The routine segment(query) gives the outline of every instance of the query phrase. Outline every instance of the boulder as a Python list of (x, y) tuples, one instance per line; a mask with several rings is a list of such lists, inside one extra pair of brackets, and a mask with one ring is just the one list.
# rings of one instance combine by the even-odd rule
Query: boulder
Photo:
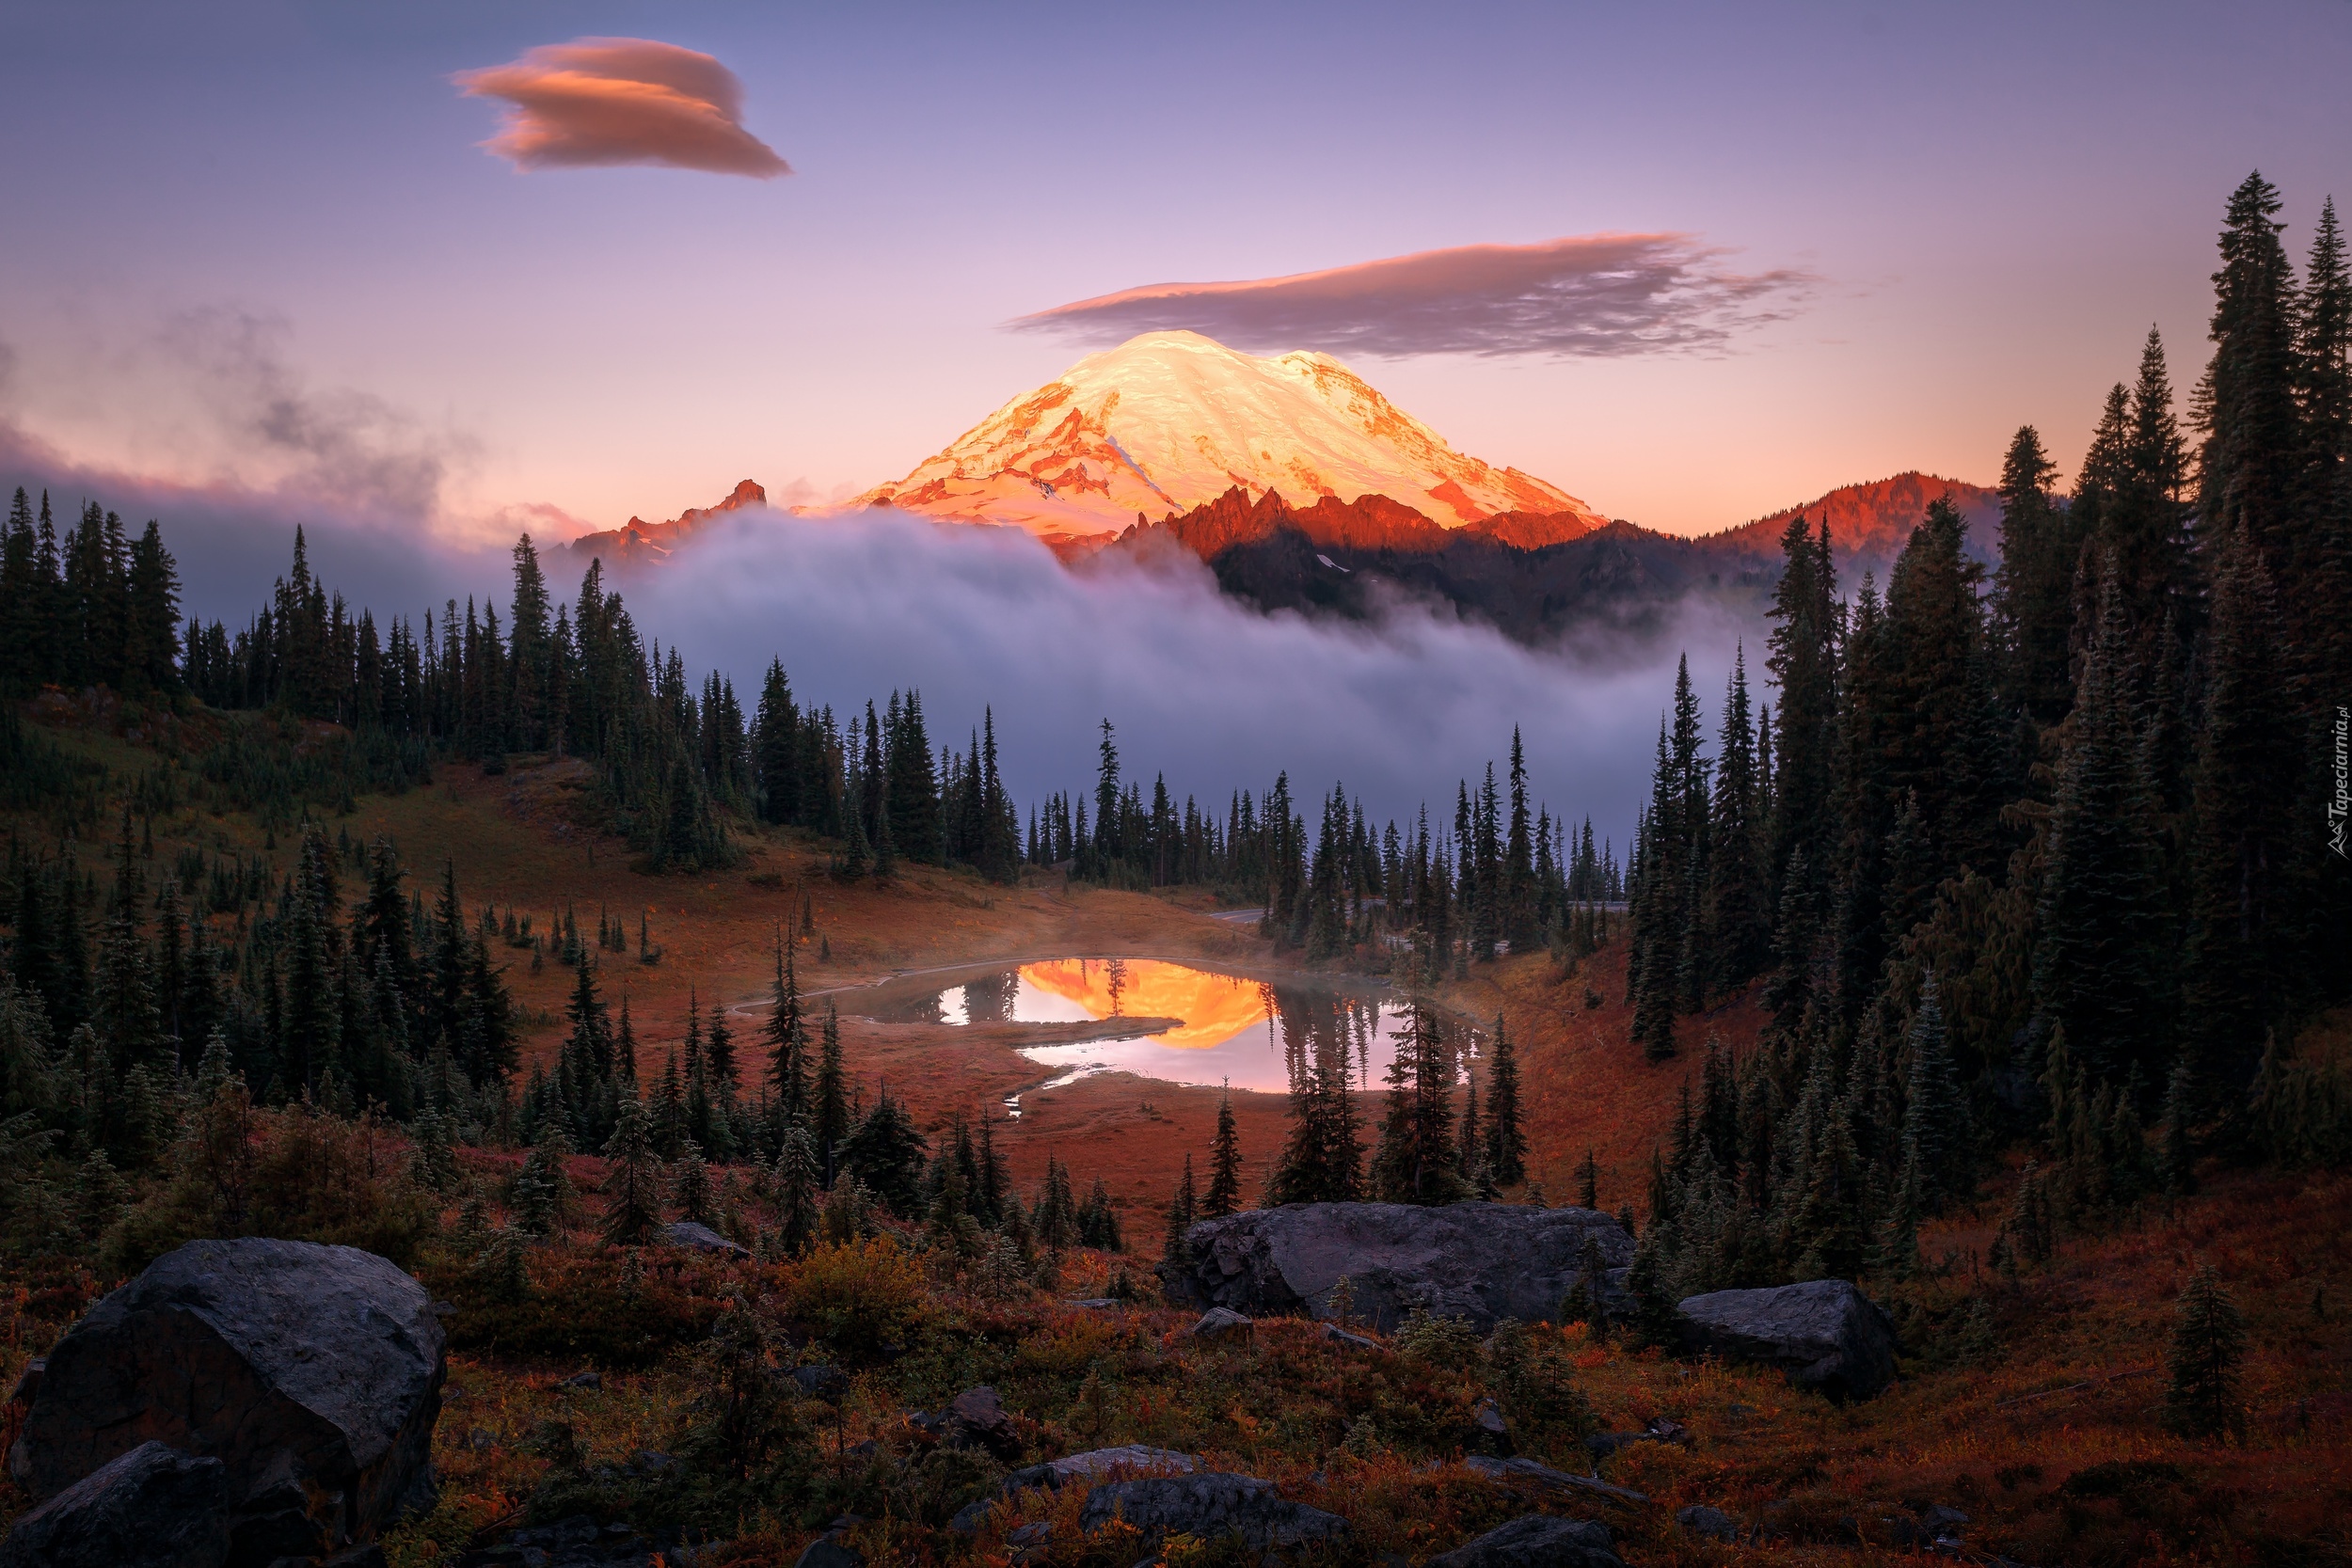
[(1527, 1513), (1453, 1550), (1428, 1559), (1423, 1568), (1625, 1568), (1622, 1560), (1614, 1553), (1612, 1533), (1600, 1523)]
[(36, 1499), (50, 1499), (116, 1458), (152, 1440), (218, 1463), (239, 1537), (297, 1547), (281, 1555), (317, 1555), (372, 1537), (407, 1512), (431, 1506), (430, 1444), (446, 1369), (443, 1330), (424, 1290), (387, 1259), (354, 1248), (252, 1238), (188, 1243), (94, 1306), (55, 1347), (31, 1399), (9, 1460), (11, 1474)]
[(1189, 1331), (1190, 1338), (1206, 1342), (1216, 1342), (1228, 1339), (1248, 1340), (1254, 1330), (1254, 1320), (1238, 1312), (1220, 1307), (1212, 1308), (1200, 1319)]
[(983, 1449), (1002, 1462), (1018, 1457), (1023, 1443), (1011, 1417), (1005, 1411), (993, 1388), (984, 1386), (959, 1394), (948, 1403), (942, 1439), (948, 1447)]
[(690, 1221), (679, 1221), (667, 1225), (660, 1234), (666, 1244), (695, 1251), (730, 1257), (750, 1257), (749, 1250), (700, 1223)]
[(1461, 1462), (1466, 1469), (1509, 1490), (1556, 1501), (1597, 1497), (1626, 1503), (1647, 1503), (1645, 1494), (1613, 1485), (1594, 1478), (1559, 1471), (1527, 1458), (1500, 1458), (1485, 1455), (1470, 1455)]
[(851, 1382), (848, 1374), (840, 1368), (829, 1364), (796, 1368), (790, 1375), (803, 1396), (837, 1404), (850, 1391)]
[(1184, 1534), (1204, 1542), (1237, 1534), (1250, 1551), (1260, 1552), (1332, 1540), (1348, 1532), (1348, 1523), (1338, 1515), (1280, 1497), (1272, 1482), (1258, 1478), (1229, 1473), (1199, 1473), (1183, 1476), (1140, 1479), (1099, 1484), (1089, 1491), (1081, 1513), (1081, 1528), (1090, 1532), (1117, 1519), (1139, 1530), (1152, 1549), (1169, 1535)]
[(1677, 1515), (1677, 1524), (1685, 1531), (1693, 1535), (1736, 1544), (1741, 1533), (1738, 1522), (1725, 1513), (1708, 1505), (1691, 1505), (1680, 1510)]
[(1192, 1473), (1197, 1466), (1193, 1457), (1171, 1450), (1142, 1446), (1124, 1446), (1084, 1451), (1026, 1466), (1009, 1474), (1000, 1489), (963, 1507), (950, 1522), (950, 1529), (966, 1536), (975, 1532), (996, 1504), (1024, 1488), (1057, 1490), (1073, 1481), (1090, 1481), (1120, 1473)]
[(0, 1568), (220, 1568), (230, 1550), (227, 1474), (220, 1460), (189, 1455), (157, 1441), (148, 1441), (119, 1455), (18, 1519), (0, 1544)]
[(1351, 1281), (1355, 1314), (1381, 1332), (1392, 1329), (1417, 1306), (1437, 1316), (1466, 1318), (1483, 1333), (1499, 1320), (1556, 1321), (1565, 1296), (1588, 1273), (1588, 1246), (1601, 1276), (1586, 1285), (1613, 1313), (1632, 1310), (1623, 1282), (1634, 1244), (1615, 1217), (1596, 1211), (1477, 1202), (1433, 1208), (1373, 1203), (1303, 1204), (1247, 1212), (1198, 1223), (1187, 1233), (1189, 1264), (1164, 1263), (1160, 1273), (1170, 1298), (1202, 1309), (1219, 1306), (1256, 1315), (1305, 1313), (1328, 1320), (1331, 1290), (1343, 1275)]
[(1335, 1323), (1326, 1323), (1321, 1335), (1327, 1341), (1348, 1349), (1378, 1351), (1381, 1347), (1378, 1341), (1368, 1337), (1349, 1332)]
[(795, 1568), (863, 1568), (866, 1560), (861, 1552), (827, 1535), (820, 1535), (810, 1543), (795, 1561)]
[(1677, 1311), (1684, 1350), (1782, 1368), (1792, 1386), (1820, 1392), (1835, 1401), (1873, 1398), (1894, 1380), (1898, 1338), (1889, 1317), (1849, 1281), (1830, 1279), (1763, 1289), (1720, 1291), (1683, 1299)]

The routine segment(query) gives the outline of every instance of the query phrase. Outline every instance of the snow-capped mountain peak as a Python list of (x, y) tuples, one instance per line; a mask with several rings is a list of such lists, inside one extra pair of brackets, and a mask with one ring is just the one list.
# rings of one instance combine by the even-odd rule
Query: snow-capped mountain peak
[(1152, 332), (1084, 358), (1056, 381), (1010, 401), (901, 481), (868, 491), (859, 501), (960, 519), (1020, 526), (1039, 534), (1090, 535), (1189, 510), (1239, 486), (1254, 498), (1273, 489), (1302, 505), (1326, 496), (1350, 502), (1366, 494), (1384, 495), (1452, 528), (1502, 513), (1575, 514), (1596, 526), (1604, 521), (1582, 502), (1541, 480), (1463, 454), (1330, 356), (1301, 350), (1268, 358), (1241, 354), (1194, 332)]

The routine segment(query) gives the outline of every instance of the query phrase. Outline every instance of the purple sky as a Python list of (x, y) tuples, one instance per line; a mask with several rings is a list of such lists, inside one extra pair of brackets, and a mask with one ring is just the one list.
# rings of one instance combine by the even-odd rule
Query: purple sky
[[(1068, 330), (1008, 329), (1015, 320), (1155, 285), (1282, 279), (1428, 253), (1607, 234), (1647, 236), (1659, 287), (1546, 273), (1556, 252), (1520, 249), (1203, 297), (1250, 347), (1328, 347), (1465, 451), (1543, 476), (1613, 515), (1702, 531), (1908, 467), (1987, 481), (2013, 427), (2035, 421), (2071, 470), (2106, 384), (2129, 372), (2150, 323), (2163, 328), (2184, 389), (2201, 365), (2213, 236), (2228, 189), (2257, 166), (2282, 187), (2298, 256), (2320, 200), (2352, 166), (2352, 8), (2334, 0), (2186, 7), (1330, 6), (1048, 7), (183, 4), (20, 0), (2, 9), (0, 448), (11, 482), (113, 471), (270, 494), (459, 535), (673, 515), (749, 478), (812, 499), (892, 478), (1136, 318), (1104, 306)], [(548, 53), (596, 37), (656, 40), (671, 51)], [(695, 166), (596, 166), (635, 145)], [(489, 90), (556, 119), (515, 127)], [(637, 97), (604, 70), (660, 79)]]

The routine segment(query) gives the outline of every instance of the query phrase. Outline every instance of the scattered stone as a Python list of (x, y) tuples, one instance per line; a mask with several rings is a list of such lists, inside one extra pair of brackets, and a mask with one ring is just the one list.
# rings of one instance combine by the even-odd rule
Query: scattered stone
[(1073, 1307), (1083, 1309), (1112, 1311), (1123, 1310), (1126, 1304), (1118, 1298), (1104, 1297), (1074, 1300), (1069, 1304)]
[(1249, 1339), (1254, 1332), (1254, 1322), (1250, 1318), (1223, 1307), (1212, 1308), (1199, 1320), (1189, 1332), (1191, 1338), (1206, 1342), (1218, 1342), (1230, 1338)]
[(1375, 1351), (1382, 1348), (1378, 1341), (1369, 1337), (1351, 1332), (1341, 1327), (1336, 1323), (1325, 1323), (1321, 1336), (1327, 1340), (1348, 1349)]
[(1584, 1439), (1585, 1446), (1597, 1464), (1612, 1457), (1622, 1449), (1645, 1438), (1646, 1433), (1634, 1432), (1603, 1432), (1589, 1434)]
[(48, 1499), (151, 1439), (223, 1465), (226, 1497), (256, 1535), (308, 1532), (321, 1553), (365, 1542), (406, 1513), (432, 1506), (430, 1445), (446, 1371), (445, 1335), (423, 1289), (388, 1260), (355, 1248), (252, 1238), (191, 1243), (167, 1255), (91, 1308), (49, 1354), (9, 1459), (12, 1475), (37, 1499)]
[(1602, 1277), (1585, 1284), (1611, 1312), (1630, 1312), (1633, 1304), (1622, 1286), (1634, 1243), (1614, 1217), (1595, 1211), (1492, 1203), (1462, 1203), (1440, 1207), (1360, 1203), (1291, 1205), (1201, 1221), (1187, 1232), (1189, 1262), (1161, 1264), (1161, 1277), (1172, 1300), (1259, 1315), (1301, 1313), (1328, 1318), (1331, 1290), (1343, 1275), (1351, 1281), (1356, 1313), (1382, 1333), (1393, 1329), (1417, 1306), (1436, 1316), (1465, 1318), (1483, 1334), (1501, 1319), (1556, 1321), (1565, 1295), (1586, 1275), (1586, 1243), (1597, 1251)]
[(1049, 1540), (1052, 1533), (1051, 1521), (1036, 1521), (1017, 1527), (1005, 1537), (1006, 1544), (1016, 1548), (1037, 1545)]
[(1782, 1368), (1792, 1386), (1819, 1391), (1834, 1401), (1872, 1398), (1894, 1381), (1898, 1338), (1888, 1316), (1849, 1281), (1819, 1280), (1775, 1288), (1723, 1291), (1685, 1298), (1677, 1308), (1684, 1349)]
[(467, 1440), (468, 1446), (475, 1452), (486, 1452), (496, 1446), (496, 1436), (486, 1429), (477, 1426), (469, 1430)]
[(675, 1467), (676, 1462), (673, 1457), (660, 1451), (641, 1449), (632, 1453), (628, 1468), (642, 1475), (660, 1475), (667, 1473)]
[(943, 1441), (950, 1448), (981, 1449), (1003, 1462), (1018, 1457), (1023, 1444), (1012, 1418), (1004, 1409), (993, 1388), (983, 1386), (960, 1394), (949, 1402), (943, 1425)]
[(148, 1441), (119, 1456), (16, 1520), (0, 1545), (0, 1568), (221, 1568), (230, 1548), (227, 1469), (218, 1459), (193, 1456), (156, 1441)]
[(839, 1367), (829, 1365), (796, 1368), (790, 1374), (803, 1396), (836, 1404), (850, 1392), (850, 1377)]
[(1280, 1497), (1273, 1484), (1263, 1479), (1229, 1473), (1199, 1473), (1191, 1475), (1132, 1480), (1096, 1485), (1089, 1491), (1081, 1513), (1081, 1528), (1090, 1532), (1118, 1518), (1140, 1531), (1152, 1550), (1168, 1536), (1182, 1533), (1205, 1542), (1236, 1533), (1250, 1550), (1262, 1552), (1335, 1539), (1347, 1533), (1348, 1522), (1335, 1514)]
[(1193, 1456), (1163, 1449), (1134, 1445), (1087, 1450), (1025, 1467), (1008, 1477), (1008, 1491), (1024, 1487), (1056, 1489), (1075, 1481), (1094, 1481), (1120, 1471), (1191, 1474), (1199, 1467)]
[(1448, 1552), (1430, 1558), (1423, 1568), (1624, 1568), (1607, 1527), (1595, 1522), (1528, 1513)]
[(1507, 1437), (1507, 1425), (1495, 1401), (1489, 1397), (1481, 1400), (1473, 1415), (1472, 1425), (1481, 1433), (1490, 1438), (1501, 1439)]
[(1091, 1481), (1119, 1473), (1192, 1473), (1197, 1462), (1190, 1456), (1171, 1450), (1140, 1446), (1124, 1446), (1080, 1452), (1020, 1468), (1009, 1475), (998, 1492), (968, 1504), (953, 1517), (948, 1528), (960, 1534), (972, 1535), (997, 1503), (1025, 1488), (1055, 1490), (1073, 1481)]
[(580, 1390), (601, 1390), (601, 1377), (598, 1372), (592, 1370), (583, 1370), (561, 1381), (560, 1387)]
[(1645, 1495), (1601, 1481), (1596, 1478), (1577, 1476), (1550, 1468), (1529, 1459), (1473, 1455), (1462, 1460), (1465, 1467), (1497, 1484), (1517, 1491), (1562, 1499), (1581, 1495), (1604, 1497), (1620, 1502), (1645, 1503), (1649, 1500)]
[(690, 1221), (677, 1221), (664, 1227), (661, 1235), (667, 1244), (699, 1252), (739, 1258), (750, 1257), (749, 1250), (700, 1223)]
[(863, 1568), (866, 1560), (861, 1552), (828, 1534), (814, 1539), (796, 1560), (795, 1568)]
[(1737, 1522), (1726, 1513), (1708, 1505), (1691, 1505), (1677, 1512), (1677, 1522), (1688, 1533), (1736, 1544), (1741, 1532)]

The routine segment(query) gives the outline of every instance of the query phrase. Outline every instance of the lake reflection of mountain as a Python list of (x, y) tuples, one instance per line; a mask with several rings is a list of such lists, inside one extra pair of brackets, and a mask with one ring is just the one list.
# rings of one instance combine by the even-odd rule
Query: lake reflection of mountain
[[(884, 988), (866, 1011), (882, 1021), (969, 1024), (1080, 1022), (1124, 1018), (1183, 1021), (1160, 1033), (1075, 1044), (1024, 1047), (1024, 1055), (1062, 1071), (1056, 1083), (1093, 1071), (1124, 1070), (1169, 1082), (1280, 1092), (1327, 1052), (1344, 1055), (1355, 1087), (1380, 1087), (1406, 1022), (1402, 998), (1370, 982), (1301, 978), (1272, 981), (1228, 974), (1159, 959), (1065, 958), (967, 975), (946, 987)], [(1446, 1034), (1470, 1051), (1470, 1032), (1445, 1022)]]

